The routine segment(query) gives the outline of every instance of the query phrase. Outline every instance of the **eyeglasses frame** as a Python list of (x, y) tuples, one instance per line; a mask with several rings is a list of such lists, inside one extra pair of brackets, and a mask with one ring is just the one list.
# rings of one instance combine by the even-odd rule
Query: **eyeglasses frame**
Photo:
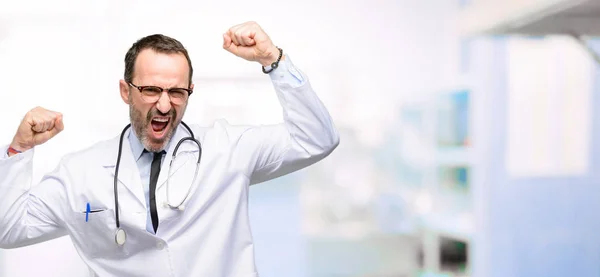
[(189, 98), (193, 92), (193, 89), (187, 88), (181, 88), (177, 87), (171, 88), (164, 88), (157, 86), (140, 86), (136, 85), (131, 82), (127, 83), (132, 87), (136, 88), (142, 95), (143, 93), (142, 91), (146, 88), (157, 88), (161, 90), (161, 93), (166, 91), (168, 93), (172, 90), (183, 90), (187, 92), (188, 94), (187, 98), (188, 97)]

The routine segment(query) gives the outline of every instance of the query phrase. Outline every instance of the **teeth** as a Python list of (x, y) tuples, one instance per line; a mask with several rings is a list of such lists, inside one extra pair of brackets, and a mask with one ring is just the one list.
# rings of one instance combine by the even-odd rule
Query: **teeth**
[(155, 118), (152, 120), (159, 122), (168, 122), (169, 119), (167, 118)]

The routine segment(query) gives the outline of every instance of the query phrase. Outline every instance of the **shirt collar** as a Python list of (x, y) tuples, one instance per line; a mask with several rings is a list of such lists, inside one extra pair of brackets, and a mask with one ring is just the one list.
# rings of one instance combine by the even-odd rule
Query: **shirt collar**
[(138, 138), (132, 125), (131, 130), (131, 131), (128, 136), (129, 142), (132, 150), (133, 156), (137, 162), (142, 155), (144, 150), (144, 148), (142, 144)]

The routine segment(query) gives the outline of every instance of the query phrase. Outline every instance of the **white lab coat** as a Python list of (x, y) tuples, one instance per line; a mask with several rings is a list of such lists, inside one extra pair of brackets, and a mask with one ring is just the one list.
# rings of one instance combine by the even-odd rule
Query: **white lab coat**
[[(115, 242), (115, 223), (113, 181), (119, 138), (97, 143), (87, 149), (66, 155), (54, 171), (44, 176), (39, 184), (32, 184), (32, 164), (35, 149), (7, 158), (0, 158), (0, 248), (15, 248), (69, 235), (82, 259), (89, 267), (92, 276), (158, 276), (259, 277), (255, 266), (254, 247), (248, 216), (248, 197), (249, 185), (272, 179), (308, 166), (324, 158), (334, 150), (340, 141), (331, 118), (306, 79), (301, 86), (285, 81), (284, 75), (296, 70), (287, 58), (273, 74), (278, 74), (273, 79), (274, 88), (283, 108), (284, 123), (272, 126), (234, 126), (220, 120), (209, 128), (189, 124), (203, 148), (200, 172), (182, 212), (161, 206), (166, 200), (166, 180), (171, 155), (176, 143), (172, 143), (163, 162), (157, 187), (156, 198), (159, 217), (159, 228), (156, 236), (146, 231), (146, 207), (143, 189), (128, 140), (124, 139), (119, 175), (118, 195), (121, 227), (127, 231), (127, 243), (120, 248)], [(172, 199), (188, 190), (188, 183), (170, 185)], [(195, 168), (188, 165), (173, 169), (173, 175), (192, 176)], [(194, 143), (183, 143), (177, 154), (198, 151)], [(189, 133), (180, 125), (173, 142)], [(85, 211), (88, 202), (92, 210), (103, 210), (90, 214), (87, 223)]]

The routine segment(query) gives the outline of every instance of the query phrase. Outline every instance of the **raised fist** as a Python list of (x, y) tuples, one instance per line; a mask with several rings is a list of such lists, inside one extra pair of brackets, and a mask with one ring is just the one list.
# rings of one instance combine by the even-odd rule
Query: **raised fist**
[(247, 22), (232, 27), (223, 34), (223, 48), (237, 56), (247, 60), (259, 62), (262, 66), (267, 66), (276, 61), (279, 55), (279, 51), (268, 36), (256, 22)]
[(58, 134), (64, 129), (62, 114), (60, 113), (48, 110), (41, 107), (36, 107), (28, 112), (23, 119), (10, 146), (15, 149), (21, 151), (25, 151), (44, 143)]

